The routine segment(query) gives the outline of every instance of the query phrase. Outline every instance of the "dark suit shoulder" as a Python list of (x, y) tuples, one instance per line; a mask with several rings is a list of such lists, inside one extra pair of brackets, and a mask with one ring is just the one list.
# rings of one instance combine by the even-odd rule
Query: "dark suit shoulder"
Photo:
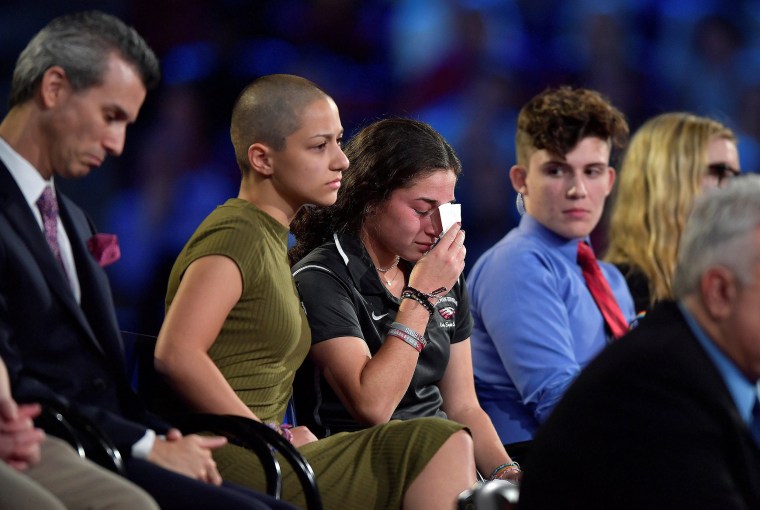
[(759, 503), (757, 489), (751, 489), (760, 475), (760, 458), (738, 413), (719, 373), (690, 330), (676, 304), (665, 302), (654, 308), (634, 331), (605, 350), (584, 369), (536, 435), (521, 495), (521, 509), (558, 508), (563, 502), (584, 500), (584, 508), (750, 508), (742, 502), (753, 501)]
[(694, 405), (716, 410), (723, 407), (730, 396), (721, 375), (690, 329), (676, 303), (666, 301), (659, 304), (641, 320), (636, 328), (622, 339), (607, 348), (583, 370), (574, 384), (580, 399), (591, 397), (597, 400), (609, 400), (614, 407), (617, 400), (629, 398), (638, 403), (646, 399), (650, 408), (659, 402), (664, 406), (683, 406), (690, 402)]

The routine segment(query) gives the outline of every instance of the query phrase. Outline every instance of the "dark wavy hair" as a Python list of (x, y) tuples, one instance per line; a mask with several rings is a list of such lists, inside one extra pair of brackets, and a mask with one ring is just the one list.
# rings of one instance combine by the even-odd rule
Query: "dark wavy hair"
[(293, 265), (314, 249), (332, 237), (333, 232), (358, 232), (366, 219), (397, 189), (410, 187), (421, 178), (441, 169), (453, 171), (458, 177), (461, 172), (461, 164), (454, 150), (438, 132), (426, 123), (406, 118), (386, 118), (367, 125), (352, 138), (344, 149), (351, 165), (344, 173), (341, 187), (334, 205), (321, 208), (314, 207), (302, 208), (291, 223), (291, 230), (296, 238), (296, 244), (289, 252), (290, 261)]
[(612, 147), (619, 149), (624, 147), (627, 142), (629, 128), (624, 115), (599, 93), (593, 90), (565, 86), (554, 89), (549, 88), (532, 98), (519, 112), (516, 139), (517, 163), (524, 166), (528, 166), (528, 160), (534, 151), (545, 150), (554, 155), (563, 157), (583, 139), (591, 136), (611, 141)]

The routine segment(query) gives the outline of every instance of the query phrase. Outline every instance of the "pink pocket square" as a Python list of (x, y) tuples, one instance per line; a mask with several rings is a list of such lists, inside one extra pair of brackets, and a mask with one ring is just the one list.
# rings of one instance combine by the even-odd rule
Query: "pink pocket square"
[(91, 237), (87, 242), (88, 249), (98, 264), (102, 267), (107, 266), (117, 261), (121, 255), (117, 236), (113, 234), (98, 233)]

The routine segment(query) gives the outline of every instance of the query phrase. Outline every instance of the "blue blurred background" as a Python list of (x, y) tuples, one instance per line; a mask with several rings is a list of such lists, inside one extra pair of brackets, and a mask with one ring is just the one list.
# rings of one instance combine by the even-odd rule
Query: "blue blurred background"
[[(626, 114), (633, 130), (649, 117), (665, 111), (684, 110), (717, 118), (737, 131), (742, 168), (748, 172), (760, 168), (760, 0), (283, 0), (68, 0), (4, 0), (0, 8), (0, 95), (5, 99), (15, 59), (26, 43), (52, 16), (95, 7), (120, 17), (138, 29), (161, 57), (164, 79), (159, 89), (150, 94), (136, 124), (130, 128), (124, 155), (105, 164), (82, 182), (59, 184), (92, 215), (102, 231), (117, 233), (122, 247), (122, 260), (108, 268), (123, 329), (156, 334), (163, 317), (163, 301), (170, 265), (199, 222), (219, 203), (236, 194), (239, 176), (228, 137), (229, 111), (238, 92), (257, 75), (292, 72), (317, 82), (336, 99), (348, 137), (366, 123), (384, 115), (412, 116), (433, 124), (456, 149), (465, 167), (455, 195), (463, 205), (463, 221), (467, 234), (467, 266), (518, 222), (507, 172), (514, 161), (515, 116), (523, 103), (546, 87), (567, 84), (598, 89)], [(603, 226), (595, 237), (603, 249)]]

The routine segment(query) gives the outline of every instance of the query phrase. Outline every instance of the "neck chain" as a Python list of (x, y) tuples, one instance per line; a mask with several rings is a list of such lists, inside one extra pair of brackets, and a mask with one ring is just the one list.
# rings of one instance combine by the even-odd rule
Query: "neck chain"
[(387, 287), (390, 287), (398, 276), (400, 269), (396, 271), (393, 278), (389, 280), (384, 275), (394, 268), (397, 268), (400, 258), (399, 256), (396, 256), (394, 262), (389, 266), (385, 268), (375, 267), (376, 270), (380, 273), (381, 278), (385, 283)]
[(383, 268), (375, 266), (376, 270), (382, 273), (386, 273), (397, 266), (400, 260), (400, 256), (396, 256), (396, 257), (393, 263), (389, 266), (385, 268)]
[[(385, 278), (385, 272), (381, 277), (385, 283), (386, 287), (390, 287), (395, 282), (398, 275), (401, 271), (402, 270), (397, 268), (396, 271), (391, 279), (389, 280)], [(390, 268), (387, 269), (390, 271)]]

